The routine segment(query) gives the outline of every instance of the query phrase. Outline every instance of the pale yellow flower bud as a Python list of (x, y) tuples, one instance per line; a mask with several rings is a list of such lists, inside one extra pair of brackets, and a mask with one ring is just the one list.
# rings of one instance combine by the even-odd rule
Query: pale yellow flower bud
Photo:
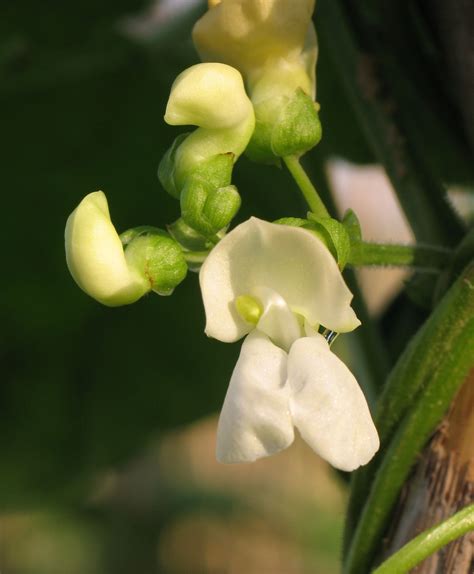
[(98, 301), (109, 306), (117, 306), (133, 303), (150, 290), (150, 285), (146, 278), (133, 268), (128, 266), (121, 241), (111, 221), (106, 196), (101, 190), (87, 195), (69, 217), (66, 225), (65, 236), (66, 260), (71, 274), (78, 285), (89, 295)]
[(191, 133), (179, 144), (174, 157), (174, 182), (180, 193), (185, 181), (196, 168), (208, 159), (224, 154), (231, 154), (234, 162), (243, 153), (252, 135), (255, 123), (255, 118), (252, 104), (246, 93), (242, 77), (239, 71), (226, 64), (216, 63), (204, 63), (192, 66), (177, 77), (172, 87), (164, 118), (167, 123), (173, 125), (194, 125), (199, 128)]
[[(315, 38), (311, 18), (314, 8), (315, 0), (230, 0), (223, 0), (212, 7), (196, 24), (193, 31), (193, 40), (203, 61), (220, 61), (236, 67), (251, 81), (251, 77), (258, 69), (283, 59), (295, 66), (306, 67), (314, 62), (316, 50)], [(306, 86), (295, 86), (304, 89)]]

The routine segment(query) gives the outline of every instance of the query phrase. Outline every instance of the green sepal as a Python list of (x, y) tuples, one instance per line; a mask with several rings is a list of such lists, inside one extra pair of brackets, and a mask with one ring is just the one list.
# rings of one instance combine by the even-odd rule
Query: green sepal
[(254, 162), (263, 164), (281, 166), (281, 159), (274, 154), (272, 147), (272, 136), (279, 114), (277, 102), (271, 102), (265, 101), (254, 106), (255, 116), (255, 126), (253, 134), (245, 151), (245, 155)]
[(273, 131), (271, 143), (273, 152), (276, 156), (281, 157), (293, 155), (298, 156), (302, 155), (311, 149), (320, 142), (322, 135), (322, 128), (317, 109), (317, 104), (303, 90), (298, 89), (282, 111)]
[(166, 227), (170, 234), (182, 247), (184, 249), (188, 251), (204, 251), (209, 249), (214, 245), (206, 237), (192, 228), (181, 218)]
[(348, 231), (347, 231), (345, 225), (334, 219), (329, 217), (318, 217), (309, 211), (308, 218), (315, 226), (315, 230), (331, 252), (338, 263), (340, 270), (344, 268), (349, 258), (351, 249), (351, 243)]
[(362, 241), (362, 235), (360, 223), (358, 217), (352, 209), (348, 209), (343, 216), (342, 223), (347, 232), (351, 243), (359, 242)]
[(235, 157), (233, 153), (216, 154), (208, 159), (199, 163), (198, 165), (188, 177), (190, 179), (195, 178), (201, 178), (206, 180), (210, 188), (214, 188), (225, 187), (231, 184), (232, 172)]
[(142, 227), (126, 231), (123, 235), (127, 241), (125, 249), (125, 256), (128, 264), (147, 278), (153, 291), (161, 295), (171, 295), (175, 287), (185, 279), (187, 272), (187, 264), (180, 246), (166, 231), (157, 228), (147, 227)]
[(259, 163), (280, 165), (280, 158), (292, 155), (301, 156), (318, 144), (322, 136), (322, 129), (317, 109), (317, 104), (302, 89), (297, 89), (292, 97), (281, 97), (274, 101), (266, 100), (256, 105), (255, 110), (256, 122), (254, 132), (245, 153), (251, 159)]
[(176, 137), (172, 145), (166, 152), (159, 164), (157, 174), (160, 182), (164, 188), (169, 194), (179, 200), (181, 191), (176, 184), (175, 177), (175, 160), (177, 151), (182, 142), (188, 137), (189, 133), (183, 133)]
[(285, 217), (274, 221), (273, 223), (278, 224), (297, 227), (309, 228), (313, 227), (308, 220), (300, 218), (292, 217)]
[(162, 230), (156, 227), (152, 226), (140, 226), (128, 229), (120, 234), (120, 239), (124, 248), (133, 240), (137, 237), (142, 235), (153, 234), (158, 234), (162, 232)]

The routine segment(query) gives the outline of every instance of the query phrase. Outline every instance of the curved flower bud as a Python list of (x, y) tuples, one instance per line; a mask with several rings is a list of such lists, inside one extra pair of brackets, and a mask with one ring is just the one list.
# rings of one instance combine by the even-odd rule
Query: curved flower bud
[(230, 186), (233, 166), (246, 147), (251, 137), (255, 123), (253, 107), (246, 94), (241, 74), (229, 65), (215, 63), (195, 65), (180, 74), (173, 84), (164, 120), (171, 125), (195, 125), (199, 127), (192, 133), (179, 136), (165, 156), (159, 166), (158, 175), (162, 184), (169, 193), (181, 201), (182, 217), (189, 226), (208, 237), (228, 225), (240, 207), (240, 197), (234, 187)]
[(255, 109), (257, 124), (247, 152), (253, 160), (271, 163), (286, 155), (301, 154), (317, 144), (321, 138), (321, 127), (314, 102), (315, 94), (315, 70), (317, 55), (316, 36), (311, 18), (315, 2), (311, 0), (223, 0), (210, 8), (194, 27), (192, 38), (203, 61), (220, 61), (234, 66), (244, 74)]
[(108, 306), (117, 306), (133, 303), (151, 289), (147, 280), (136, 269), (128, 267), (121, 241), (111, 221), (106, 196), (102, 191), (97, 191), (86, 196), (68, 218), (66, 225), (65, 236), (66, 259), (69, 270), (79, 287), (96, 300)]
[(161, 294), (170, 294), (175, 286), (184, 279), (187, 269), (184, 257), (177, 243), (163, 231), (145, 228), (141, 231), (128, 232), (126, 239), (127, 246), (125, 252), (120, 238), (111, 221), (106, 197), (103, 192), (99, 191), (87, 195), (69, 217), (66, 224), (65, 243), (67, 265), (76, 283), (89, 295), (106, 306), (118, 306), (133, 303), (151, 290)]
[(338, 332), (347, 332), (356, 328), (360, 323), (350, 305), (352, 295), (345, 283), (336, 262), (327, 248), (313, 233), (305, 229), (269, 223), (253, 217), (234, 229), (214, 248), (200, 270), (200, 283), (206, 314), (206, 334), (225, 342), (236, 341), (255, 328), (240, 316), (234, 302), (238, 296), (247, 295), (257, 298), (262, 297), (261, 288), (267, 287), (278, 293), (293, 312), (302, 315), (310, 325), (320, 325)]
[(164, 119), (169, 125), (193, 125), (208, 129), (217, 129), (233, 127), (249, 118), (250, 103), (246, 95), (241, 74), (229, 65), (217, 63), (195, 64), (179, 74), (172, 85)]

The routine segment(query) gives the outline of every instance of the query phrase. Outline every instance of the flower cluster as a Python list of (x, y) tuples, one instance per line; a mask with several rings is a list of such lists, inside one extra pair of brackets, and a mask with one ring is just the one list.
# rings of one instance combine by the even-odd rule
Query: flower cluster
[(273, 163), (299, 157), (318, 142), (322, 134), (315, 99), (316, 36), (311, 18), (315, 0), (216, 0), (194, 28), (194, 42), (204, 62), (183, 71), (173, 83), (164, 118), (169, 125), (195, 125), (195, 130), (177, 137), (160, 162), (157, 175), (164, 189), (180, 203), (180, 217), (164, 229), (147, 226), (132, 228), (119, 235), (111, 221), (106, 197), (101, 191), (87, 195), (69, 217), (66, 227), (66, 260), (73, 278), (84, 291), (103, 304), (113, 306), (133, 303), (150, 291), (169, 296), (190, 270), (200, 270), (200, 283), (206, 316), (206, 334), (227, 343), (246, 337), (227, 392), (218, 427), (217, 458), (224, 462), (247, 462), (275, 453), (292, 444), (295, 427), (317, 453), (341, 470), (352, 470), (368, 462), (380, 445), (364, 395), (347, 367), (336, 357), (322, 333), (328, 331), (342, 333), (355, 329), (360, 323), (350, 305), (352, 296), (341, 275), (350, 245), (345, 224), (310, 212), (306, 221), (288, 217), (275, 224), (252, 218), (226, 233), (242, 202), (232, 179), (234, 165), (244, 151), (255, 161)]

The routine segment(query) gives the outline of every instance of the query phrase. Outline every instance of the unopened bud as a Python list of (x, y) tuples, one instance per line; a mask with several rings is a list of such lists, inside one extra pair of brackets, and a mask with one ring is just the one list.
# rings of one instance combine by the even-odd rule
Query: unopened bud
[(129, 304), (135, 302), (149, 290), (149, 283), (136, 269), (128, 267), (121, 241), (111, 221), (106, 197), (103, 192), (99, 191), (87, 195), (69, 217), (66, 225), (65, 236), (65, 244), (67, 265), (76, 283), (89, 295), (105, 305), (114, 306)]
[(280, 158), (293, 155), (300, 156), (318, 144), (322, 135), (322, 130), (315, 102), (299, 88), (291, 97), (281, 97), (274, 100), (269, 99), (260, 103), (255, 110), (258, 121), (253, 135), (245, 154), (255, 161), (266, 163), (276, 163)]

